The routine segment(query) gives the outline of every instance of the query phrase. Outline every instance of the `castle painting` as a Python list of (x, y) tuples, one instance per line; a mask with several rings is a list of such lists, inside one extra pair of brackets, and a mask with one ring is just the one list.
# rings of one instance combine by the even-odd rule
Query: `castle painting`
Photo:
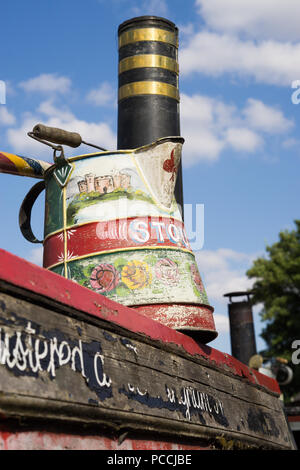
[(131, 176), (125, 173), (119, 172), (113, 175), (96, 176), (91, 173), (85, 175), (84, 179), (80, 180), (78, 183), (79, 193), (85, 193), (97, 192), (100, 194), (104, 194), (112, 192), (117, 189), (127, 190), (130, 186)]

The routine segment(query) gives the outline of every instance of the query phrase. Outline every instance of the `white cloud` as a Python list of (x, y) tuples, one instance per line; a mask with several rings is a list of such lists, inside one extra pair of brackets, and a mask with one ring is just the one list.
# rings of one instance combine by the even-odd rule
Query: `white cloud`
[(225, 139), (228, 144), (236, 151), (249, 152), (253, 152), (259, 148), (263, 144), (263, 140), (261, 137), (251, 130), (246, 128), (241, 127), (233, 128), (226, 129), (226, 134)]
[(43, 262), (43, 247), (41, 246), (36, 248), (35, 248), (30, 251), (28, 256), (26, 259), (32, 263), (42, 266)]
[(253, 40), (244, 41), (237, 37), (227, 34), (220, 34), (213, 32), (209, 32), (204, 30), (193, 35), (188, 44), (181, 49), (179, 56), (179, 63), (182, 76), (194, 73), (200, 73), (205, 75), (217, 77), (227, 73), (231, 74), (235, 74), (241, 77), (250, 77), (258, 82), (282, 86), (290, 86), (293, 80), (297, 79), (300, 75), (300, 63), (299, 59), (300, 51), (300, 44), (282, 43), (270, 40), (263, 41), (258, 43)]
[(249, 125), (253, 128), (258, 129), (271, 134), (282, 133), (286, 132), (291, 129), (295, 125), (292, 121), (286, 118), (280, 110), (274, 107), (268, 106), (261, 101), (255, 99), (249, 98), (246, 106), (243, 112)]
[[(286, 133), (292, 126), (292, 121), (288, 120), (279, 109), (269, 106), (258, 100), (250, 99), (246, 102), (245, 106), (240, 110), (235, 106), (207, 96), (197, 95), (189, 96), (182, 93), (181, 100), (181, 111), (182, 134), (185, 139), (184, 152), (184, 165), (189, 166), (196, 164), (201, 160), (216, 161), (225, 149), (229, 149), (241, 153), (253, 153), (264, 145), (264, 133)], [(69, 108), (55, 105), (53, 99), (49, 99), (40, 103), (35, 112), (23, 114), (19, 127), (7, 129), (7, 139), (13, 150), (22, 154), (46, 155), (48, 160), (52, 160), (52, 153), (50, 149), (29, 138), (27, 134), (39, 121), (47, 125), (79, 133), (85, 141), (110, 149), (116, 149), (116, 136), (108, 124), (104, 122), (89, 122), (79, 119), (71, 112)], [(87, 152), (91, 152), (93, 148), (81, 146), (75, 154)], [(66, 155), (74, 155), (74, 149), (65, 148)]]
[(226, 5), (223, 0), (196, 0), (196, 4), (199, 12), (209, 27), (217, 31), (231, 33), (238, 33), (246, 34), (255, 38), (265, 38), (288, 41), (300, 40), (299, 18), (300, 14), (300, 5), (299, 0), (287, 0), (274, 2), (274, 0), (226, 0)]
[(208, 97), (199, 95), (189, 96), (185, 94), (181, 94), (181, 122), (182, 134), (185, 139), (184, 150), (185, 160), (185, 164), (189, 166), (195, 163), (200, 159), (215, 160), (217, 159), (224, 146), (224, 144), (216, 131), (214, 100)]
[(219, 249), (217, 250), (202, 250), (195, 253), (196, 259), (204, 284), (208, 297), (212, 305), (216, 302), (223, 304), (228, 303), (228, 299), (224, 298), (224, 294), (231, 292), (244, 291), (251, 288), (253, 280), (248, 279), (245, 273), (251, 265), (253, 261), (258, 255), (256, 254), (247, 254), (228, 249)]
[(183, 45), (182, 40), (184, 41), (195, 33), (195, 24), (193, 23), (189, 23), (185, 24), (179, 24), (178, 29), (179, 27), (180, 41), (181, 46)]
[[(7, 134), (7, 140), (14, 150), (22, 154), (34, 154), (47, 156), (48, 161), (52, 159), (52, 152), (50, 148), (35, 141), (27, 136), (27, 132), (31, 131), (37, 123), (42, 122), (46, 125), (61, 128), (70, 131), (79, 133), (84, 141), (109, 149), (116, 149), (116, 137), (114, 133), (107, 123), (103, 122), (88, 122), (78, 119), (72, 112), (65, 108), (61, 109), (56, 107), (51, 100), (40, 103), (36, 113), (27, 113), (23, 115), (23, 119), (21, 125), (17, 128), (8, 129)], [(83, 145), (79, 147), (80, 154), (89, 153), (97, 150)], [(79, 154), (78, 150), (71, 149), (66, 146), (65, 151), (66, 155), (70, 155)]]
[(249, 98), (243, 108), (239, 109), (234, 105), (223, 102), (217, 99), (197, 94), (191, 96), (181, 93), (181, 121), (182, 135), (185, 139), (184, 150), (184, 166), (191, 166), (195, 164), (200, 160), (216, 161), (224, 150), (229, 149), (241, 153), (252, 153), (263, 147), (266, 134), (285, 134), (294, 126), (294, 122), (286, 118), (279, 108), (266, 105), (262, 101)]
[(21, 125), (17, 128), (12, 128), (8, 129), (6, 135), (8, 144), (11, 146), (12, 150), (23, 155), (27, 156), (31, 155), (34, 157), (39, 158), (35, 155), (48, 155), (50, 160), (51, 158), (49, 151), (49, 148), (28, 137), (27, 133), (32, 130), (35, 125), (40, 121), (40, 118), (29, 113), (24, 113)]
[(300, 75), (300, 63), (298, 59), (300, 52), (300, 30), (299, 26), (300, 4), (298, 0), (287, 0), (274, 4), (274, 0), (226, 0), (225, 5), (223, 0), (196, 0), (196, 6), (201, 17), (201, 29), (189, 35), (189, 42), (185, 42), (179, 53), (181, 72), (182, 76), (194, 73), (199, 73), (210, 76), (218, 77), (224, 74), (232, 74), (241, 78), (250, 78), (257, 82), (280, 86), (290, 86), (293, 81), (298, 79)]
[(230, 329), (229, 320), (228, 316), (216, 313), (215, 312), (213, 316), (215, 321), (216, 331), (219, 333), (217, 334), (224, 333), (229, 333)]
[(115, 104), (116, 100), (116, 93), (114, 89), (109, 82), (104, 82), (97, 88), (90, 91), (87, 95), (87, 101), (96, 106), (105, 106)]
[(51, 118), (56, 117), (63, 121), (67, 122), (74, 119), (74, 115), (73, 114), (67, 107), (61, 108), (59, 108), (54, 105), (52, 100), (51, 99), (42, 102), (37, 109), (38, 112)]
[(1, 107), (0, 105), (0, 124), (5, 126), (9, 126), (15, 124), (16, 120), (15, 116), (11, 113), (8, 111), (6, 107), (2, 105)]
[(184, 130), (184, 126), (182, 126), (183, 130), (182, 134), (185, 138), (184, 151), (184, 160), (183, 164), (187, 167), (197, 164), (200, 160), (215, 161), (218, 159), (221, 152), (224, 148), (224, 142), (218, 139), (218, 137), (208, 130), (204, 129), (199, 129), (198, 131), (195, 129), (189, 129), (186, 133)]
[(64, 94), (70, 91), (71, 84), (71, 80), (67, 77), (61, 76), (56, 75), (58, 74), (42, 74), (38, 76), (21, 82), (19, 85), (22, 88), (27, 92), (58, 93)]

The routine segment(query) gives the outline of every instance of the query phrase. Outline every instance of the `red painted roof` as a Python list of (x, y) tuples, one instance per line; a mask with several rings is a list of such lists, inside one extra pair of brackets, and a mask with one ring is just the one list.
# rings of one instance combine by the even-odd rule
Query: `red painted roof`
[(181, 347), (188, 353), (192, 355), (198, 355), (219, 366), (225, 367), (235, 375), (245, 378), (252, 383), (260, 385), (275, 393), (280, 393), (278, 383), (273, 379), (262, 374), (248, 367), (228, 354), (219, 351), (206, 345), (199, 345), (191, 338), (136, 312), (134, 309), (124, 306), (109, 299), (102, 295), (92, 291), (56, 274), (0, 249), (0, 279), (8, 283), (33, 292), (45, 297), (50, 298), (60, 303), (113, 323), (134, 332), (146, 335), (154, 340), (158, 340), (167, 343), (173, 343)]

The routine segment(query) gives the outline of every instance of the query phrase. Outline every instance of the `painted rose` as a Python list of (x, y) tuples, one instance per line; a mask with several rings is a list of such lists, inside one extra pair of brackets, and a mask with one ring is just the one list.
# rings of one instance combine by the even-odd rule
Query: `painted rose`
[(121, 274), (121, 278), (123, 283), (130, 289), (141, 289), (146, 287), (151, 284), (152, 276), (147, 263), (135, 260), (129, 262), (126, 266), (123, 267)]
[(157, 278), (161, 281), (166, 284), (175, 284), (178, 282), (179, 278), (179, 272), (177, 264), (173, 261), (168, 258), (163, 258), (156, 263), (155, 268), (155, 273)]
[(93, 269), (90, 279), (90, 283), (91, 287), (99, 293), (106, 293), (112, 291), (119, 283), (120, 279), (120, 275), (118, 271), (110, 264), (102, 263)]
[(195, 284), (200, 293), (204, 292), (204, 287), (197, 267), (194, 263), (190, 267), (192, 277)]

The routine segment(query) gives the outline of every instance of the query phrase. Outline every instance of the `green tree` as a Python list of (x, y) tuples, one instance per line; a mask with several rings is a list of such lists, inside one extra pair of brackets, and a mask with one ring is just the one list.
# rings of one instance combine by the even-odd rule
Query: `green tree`
[[(254, 279), (253, 292), (253, 304), (262, 304), (263, 308), (260, 314), (265, 326), (261, 335), (267, 345), (267, 349), (260, 353), (265, 357), (283, 357), (290, 362), (293, 353), (292, 344), (294, 340), (300, 340), (300, 220), (295, 220), (296, 230), (279, 232), (279, 241), (270, 246), (266, 246), (268, 257), (261, 257), (255, 260), (252, 267), (247, 272), (247, 277)], [(294, 394), (300, 392), (300, 365), (291, 364), (294, 374), (294, 378), (290, 385), (285, 385), (282, 389), (287, 400)]]

